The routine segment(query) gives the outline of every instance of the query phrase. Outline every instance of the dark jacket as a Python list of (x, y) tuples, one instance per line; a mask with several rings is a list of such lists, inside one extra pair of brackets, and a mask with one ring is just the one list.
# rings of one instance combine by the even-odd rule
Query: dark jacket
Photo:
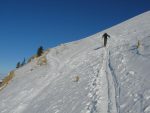
[(106, 48), (107, 41), (108, 36), (110, 39), (110, 35), (109, 35), (106, 33), (104, 33), (102, 37), (103, 39), (104, 37), (104, 45)]

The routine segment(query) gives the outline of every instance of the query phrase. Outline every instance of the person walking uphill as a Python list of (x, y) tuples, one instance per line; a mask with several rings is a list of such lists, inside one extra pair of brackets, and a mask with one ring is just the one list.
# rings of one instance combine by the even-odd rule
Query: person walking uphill
[(103, 39), (104, 37), (104, 47), (106, 47), (107, 43), (108, 36), (110, 39), (110, 35), (109, 35), (106, 33), (104, 33), (102, 37)]

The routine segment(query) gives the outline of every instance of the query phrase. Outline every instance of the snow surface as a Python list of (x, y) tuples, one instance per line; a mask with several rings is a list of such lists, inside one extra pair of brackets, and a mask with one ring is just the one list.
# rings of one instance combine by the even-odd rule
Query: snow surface
[[(111, 28), (84, 39), (69, 43), (63, 44), (54, 48), (49, 49), (49, 51), (47, 55), (48, 63), (45, 65), (40, 66), (36, 64), (36, 60), (34, 60), (30, 63), (19, 69), (15, 71), (15, 76), (8, 86), (0, 92), (0, 113), (150, 113), (150, 42), (150, 11), (145, 13), (131, 19)], [(108, 41), (108, 45), (105, 49), (103, 46), (103, 41), (101, 37), (104, 32), (107, 32), (111, 37)], [(140, 47), (136, 48), (138, 40), (140, 41)], [(76, 81), (76, 77), (79, 77), (79, 81)]]

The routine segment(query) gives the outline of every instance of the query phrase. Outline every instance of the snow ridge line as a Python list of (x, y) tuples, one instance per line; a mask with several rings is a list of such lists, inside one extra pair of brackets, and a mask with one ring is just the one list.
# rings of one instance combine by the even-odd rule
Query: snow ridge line
[[(109, 78), (111, 75), (112, 78), (109, 79), (112, 79), (112, 82), (114, 87), (114, 91), (115, 95), (114, 94), (115, 98), (114, 96), (115, 100), (115, 105), (116, 103), (115, 107), (116, 106), (117, 113), (120, 113), (120, 101), (119, 103), (120, 97), (120, 85), (118, 81), (115, 73), (113, 68), (111, 64), (110, 57), (110, 52), (111, 51), (107, 50), (107, 58), (108, 56), (107, 60), (108, 58), (107, 65), (108, 69), (110, 73), (110, 74)], [(108, 81), (109, 83), (109, 80)]]

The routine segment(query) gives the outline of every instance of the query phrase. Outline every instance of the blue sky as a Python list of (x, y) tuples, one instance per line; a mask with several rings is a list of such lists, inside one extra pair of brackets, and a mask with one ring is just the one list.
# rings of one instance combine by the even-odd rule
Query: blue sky
[(144, 12), (150, 10), (150, 0), (0, 0), (0, 60), (0, 73), (6, 73), (11, 70), (15, 68), (17, 62), (22, 61), (25, 57), (26, 59), (36, 53), (38, 46), (42, 45), (45, 49), (59, 45), (59, 44), (76, 40), (83, 38), (101, 31), (102, 30), (112, 26), (128, 19)]

